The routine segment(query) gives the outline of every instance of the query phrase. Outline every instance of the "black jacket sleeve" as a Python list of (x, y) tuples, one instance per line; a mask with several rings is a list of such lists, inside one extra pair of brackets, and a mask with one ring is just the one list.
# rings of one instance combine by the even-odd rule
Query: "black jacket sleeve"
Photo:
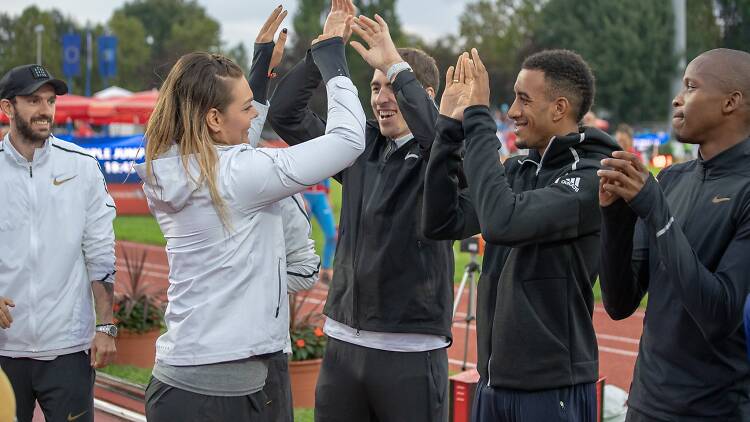
[(275, 43), (273, 42), (255, 43), (254, 48), (253, 59), (250, 72), (248, 78), (248, 82), (253, 92), (254, 100), (262, 104), (266, 104), (268, 97), (268, 73)]
[(650, 235), (654, 240), (655, 251), (669, 279), (681, 293), (681, 298), (687, 311), (696, 323), (708, 342), (724, 340), (738, 329), (742, 323), (742, 313), (745, 297), (750, 287), (750, 260), (747, 256), (747, 252), (750, 248), (750, 204), (745, 204), (737, 223), (735, 235), (724, 252), (715, 272), (708, 271), (692, 248), (681, 227), (675, 220), (671, 213), (665, 196), (659, 184), (654, 178), (650, 177), (640, 192), (629, 204), (639, 217), (643, 219)]
[(466, 238), (479, 233), (479, 225), (476, 213), (469, 197), (467, 189), (460, 190), (460, 176), (462, 168), (463, 129), (460, 121), (443, 116), (439, 116), (437, 120), (437, 137), (432, 145), (429, 160), (426, 168), (422, 215), (423, 227), (423, 233), (426, 237), (438, 240), (457, 240)]
[(423, 150), (429, 151), (432, 144), (435, 138), (436, 132), (435, 123), (438, 116), (438, 109), (433, 99), (428, 94), (416, 78), (415, 74), (410, 71), (402, 71), (396, 77), (392, 86), (400, 110), (410, 131)]
[(496, 125), (487, 106), (473, 106), (466, 109), (464, 116), (464, 128), (467, 146), (464, 168), (469, 186), (470, 196), (476, 209), (483, 237), (487, 242), (512, 247), (570, 239), (597, 232), (600, 228), (597, 167), (583, 165), (576, 170), (568, 173), (568, 177), (580, 177), (580, 188), (576, 191), (562, 183), (555, 183), (545, 187), (515, 194), (508, 181), (504, 166), (500, 164), (497, 151)]
[(648, 288), (649, 281), (648, 242), (646, 230), (643, 223), (624, 201), (620, 200), (607, 207), (600, 208), (602, 217), (600, 282), (604, 306), (609, 316), (615, 320), (627, 318), (637, 309)]
[(269, 110), (267, 119), (276, 133), (289, 145), (295, 145), (325, 134), (326, 122), (312, 111), (308, 106), (311, 96), (322, 80), (321, 74), (314, 62), (309, 49), (305, 58), (292, 68), (280, 81), (274, 93)]

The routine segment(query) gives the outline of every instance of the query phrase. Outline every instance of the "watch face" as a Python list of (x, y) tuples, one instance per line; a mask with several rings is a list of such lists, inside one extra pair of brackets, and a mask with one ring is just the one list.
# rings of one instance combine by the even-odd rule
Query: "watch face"
[(118, 333), (118, 329), (116, 325), (112, 325), (108, 326), (108, 334), (113, 337), (116, 337)]

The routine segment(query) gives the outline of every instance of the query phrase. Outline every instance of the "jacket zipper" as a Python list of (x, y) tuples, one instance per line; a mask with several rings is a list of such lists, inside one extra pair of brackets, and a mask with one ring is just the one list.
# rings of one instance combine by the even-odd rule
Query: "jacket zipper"
[(489, 387), (491, 387), (491, 367), (492, 355), (490, 355), (488, 362), (487, 370), (488, 374), (488, 378), (487, 385)]
[(282, 261), (280, 257), (278, 260), (277, 272), (278, 280), (278, 294), (277, 305), (275, 313), (275, 318), (278, 318), (280, 312), (281, 294), (281, 265)]
[[(29, 174), (30, 178), (28, 181), (29, 207), (29, 228), (31, 265), (29, 265), (29, 281), (30, 299), (31, 303), (37, 303), (36, 285), (33, 272), (35, 267), (35, 263), (38, 253), (37, 249), (38, 243), (35, 220), (35, 212), (37, 209), (37, 197), (33, 179), (33, 175), (32, 164), (29, 164)], [(38, 352), (39, 346), (38, 342), (39, 338), (37, 328), (37, 322), (33, 312), (29, 315), (30, 329), (32, 334), (33, 342), (31, 351), (35, 353)]]

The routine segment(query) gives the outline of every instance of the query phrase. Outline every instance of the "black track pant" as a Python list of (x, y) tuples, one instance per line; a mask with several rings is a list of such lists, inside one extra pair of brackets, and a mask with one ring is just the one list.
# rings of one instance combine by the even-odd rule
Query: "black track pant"
[(448, 405), (447, 398), (448, 363), (446, 349), (441, 349), (425, 352), (393, 352), (363, 347), (329, 338), (316, 390), (315, 422), (447, 422)]
[(52, 422), (93, 422), (93, 387), (95, 379), (95, 372), (90, 363), (89, 355), (83, 351), (77, 353), (62, 355), (51, 361), (46, 361), (23, 358), (0, 357), (0, 366), (9, 378), (16, 398), (17, 418), (18, 422), (31, 422), (33, 417), (35, 401), (38, 401), (47, 421)]
[(268, 401), (265, 394), (262, 390), (250, 395), (230, 397), (202, 395), (177, 388), (164, 383), (152, 377), (146, 391), (146, 418), (150, 422), (266, 422), (265, 407)]

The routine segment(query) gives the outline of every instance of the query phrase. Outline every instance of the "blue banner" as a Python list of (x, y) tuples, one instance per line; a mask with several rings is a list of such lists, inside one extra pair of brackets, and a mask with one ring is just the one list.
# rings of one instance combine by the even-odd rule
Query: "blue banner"
[(633, 142), (636, 149), (641, 150), (645, 150), (655, 145), (657, 146), (665, 144), (669, 141), (669, 133), (661, 131), (657, 132), (639, 133), (635, 134)]
[(63, 61), (63, 73), (65, 77), (70, 78), (75, 77), (80, 75), (81, 38), (79, 34), (64, 34), (62, 39)]
[(117, 47), (118, 41), (116, 36), (105, 35), (98, 37), (97, 41), (98, 49), (98, 54), (99, 72), (101, 77), (106, 80), (114, 77), (116, 74), (117, 65), (116, 60)]
[(73, 142), (85, 149), (98, 160), (107, 183), (142, 183), (134, 169), (134, 164), (143, 162), (145, 153), (143, 139), (143, 134), (123, 137), (77, 138), (66, 136), (59, 136), (60, 138)]

